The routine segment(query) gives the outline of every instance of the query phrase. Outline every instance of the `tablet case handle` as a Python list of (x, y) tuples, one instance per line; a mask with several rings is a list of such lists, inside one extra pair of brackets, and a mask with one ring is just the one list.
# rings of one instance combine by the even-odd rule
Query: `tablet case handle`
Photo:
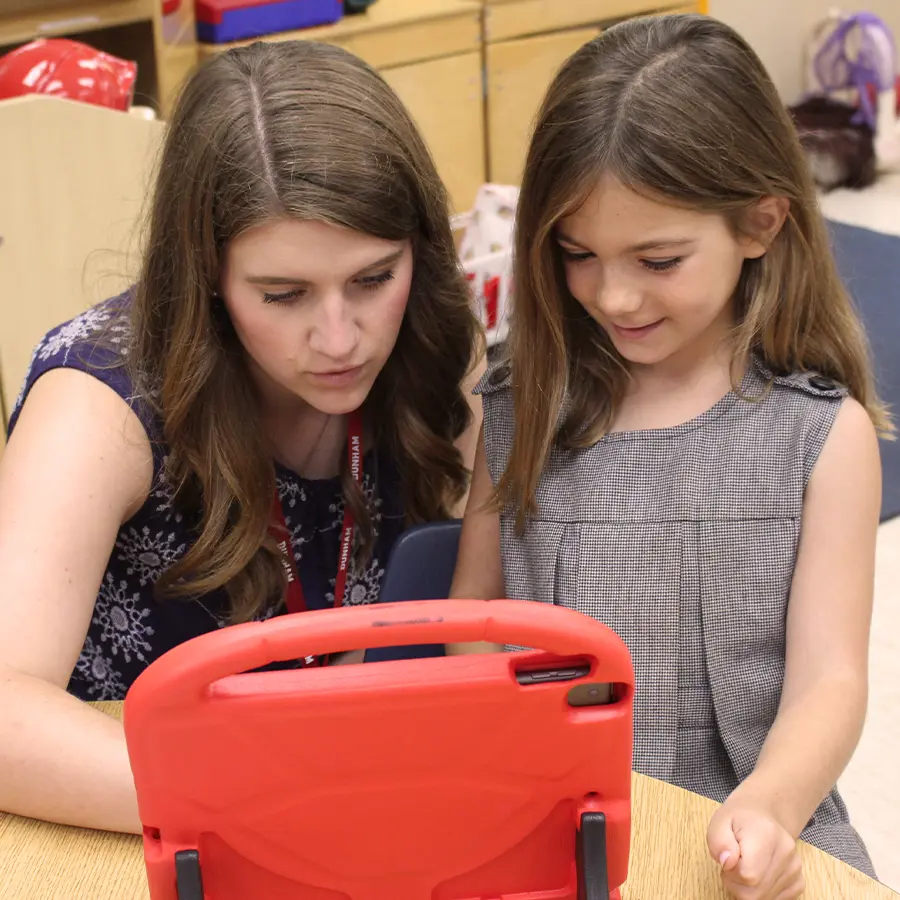
[(587, 656), (599, 659), (603, 670), (597, 675), (610, 682), (633, 684), (633, 671), (627, 647), (610, 628), (579, 612), (543, 603), (514, 600), (431, 600), (320, 610), (282, 616), (263, 622), (245, 623), (200, 636), (169, 650), (137, 678), (129, 694), (164, 695), (169, 703), (203, 694), (219, 679), (260, 668), (274, 662), (359, 649), (411, 644), (486, 642), (536, 648), (562, 657)]

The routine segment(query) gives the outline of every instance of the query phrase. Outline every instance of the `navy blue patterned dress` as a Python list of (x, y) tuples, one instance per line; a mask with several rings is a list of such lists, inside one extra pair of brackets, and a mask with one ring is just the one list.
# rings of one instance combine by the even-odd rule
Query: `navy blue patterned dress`
[[(36, 347), (23, 388), (12, 412), (9, 429), (11, 434), (28, 391), (45, 372), (62, 367), (84, 371), (106, 384), (128, 403), (143, 423), (153, 448), (153, 489), (141, 509), (120, 528), (100, 587), (88, 633), (67, 690), (85, 700), (120, 700), (146, 665), (176, 645), (228, 624), (228, 597), (222, 589), (193, 600), (159, 600), (153, 590), (161, 575), (189, 549), (195, 536), (173, 504), (172, 492), (163, 475), (167, 449), (161, 438), (161, 430), (147, 406), (135, 392), (123, 361), (128, 339), (128, 318), (120, 313), (125, 298), (117, 298), (94, 307), (47, 334)], [(344, 505), (338, 479), (308, 480), (277, 464), (276, 480), (306, 601), (312, 610), (332, 605)], [(385, 564), (394, 542), (404, 528), (399, 476), (391, 461), (371, 452), (365, 456), (363, 486), (373, 510), (376, 539), (372, 559), (362, 572), (348, 574), (345, 605), (377, 603)], [(264, 619), (284, 612), (280, 603), (263, 610), (257, 618)]]

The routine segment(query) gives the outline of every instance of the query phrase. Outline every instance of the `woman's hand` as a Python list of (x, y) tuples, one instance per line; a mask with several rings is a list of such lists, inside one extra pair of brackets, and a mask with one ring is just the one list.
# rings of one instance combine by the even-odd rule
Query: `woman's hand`
[(735, 900), (796, 900), (803, 892), (805, 885), (797, 843), (791, 835), (776, 819), (774, 815), (762, 807), (752, 805), (735, 797), (724, 804), (713, 817), (708, 828), (707, 839), (711, 855), (721, 866), (721, 876), (724, 887)]

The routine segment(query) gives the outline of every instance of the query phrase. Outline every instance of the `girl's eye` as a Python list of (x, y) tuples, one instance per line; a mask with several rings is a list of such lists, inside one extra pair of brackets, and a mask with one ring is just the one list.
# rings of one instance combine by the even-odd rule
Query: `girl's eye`
[(359, 279), (358, 284), (363, 288), (369, 290), (375, 290), (394, 279), (394, 270), (389, 270), (377, 275), (369, 276)]
[(593, 257), (595, 255), (586, 251), (573, 251), (559, 244), (562, 253), (565, 258), (566, 259), (573, 262), (581, 262)]
[(304, 293), (303, 289), (297, 288), (281, 293), (264, 293), (263, 298), (264, 302), (268, 304), (286, 304), (291, 302)]
[(670, 259), (660, 260), (643, 259), (639, 261), (644, 267), (653, 272), (664, 272), (676, 268), (682, 261), (683, 257), (675, 257)]

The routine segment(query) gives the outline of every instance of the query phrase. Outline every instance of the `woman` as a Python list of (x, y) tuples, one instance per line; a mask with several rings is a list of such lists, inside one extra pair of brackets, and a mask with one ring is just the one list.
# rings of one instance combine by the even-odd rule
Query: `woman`
[(141, 670), (172, 646), (220, 626), (306, 608), (375, 602), (390, 544), (407, 524), (452, 516), (464, 499), (477, 428), (462, 385), (476, 380), (481, 338), (455, 254), (444, 191), (424, 143), (397, 97), (368, 66), (340, 49), (307, 42), (259, 44), (221, 54), (203, 66), (185, 87), (162, 151), (141, 271), (132, 291), (94, 307), (40, 342), (10, 424), (10, 438), (0, 472), (0, 809), (39, 818), (110, 830), (140, 831), (122, 727), (81, 701), (120, 698)]

